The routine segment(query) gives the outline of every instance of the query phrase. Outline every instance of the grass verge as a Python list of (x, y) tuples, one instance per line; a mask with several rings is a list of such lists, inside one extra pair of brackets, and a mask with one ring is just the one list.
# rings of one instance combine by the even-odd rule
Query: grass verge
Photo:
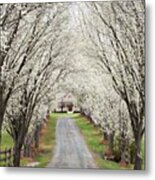
[[(102, 136), (99, 130), (99, 128), (95, 127), (87, 121), (85, 117), (83, 117), (79, 114), (76, 114), (78, 115), (74, 117), (74, 119), (77, 125), (80, 129), (82, 134), (83, 134), (85, 141), (87, 144), (93, 155), (95, 160), (98, 167), (102, 169), (108, 169), (112, 170), (123, 169), (127, 169), (123, 167), (121, 167), (118, 163), (111, 161), (102, 159), (101, 155), (102, 155), (104, 151), (105, 153), (106, 147), (107, 149), (106, 145), (100, 143), (102, 139)], [(127, 168), (130, 169), (130, 168), (131, 167)]]
[(10, 136), (5, 130), (2, 134), (2, 136), (1, 149), (5, 150), (3, 149), (8, 149), (13, 147), (13, 140)]
[(45, 128), (44, 127), (41, 133), (40, 143), (39, 147), (40, 146), (37, 154), (35, 155), (34, 160), (35, 161), (39, 162), (39, 165), (36, 167), (46, 167), (50, 161), (52, 157), (53, 149), (54, 151), (55, 139), (55, 133), (56, 121), (58, 117), (59, 116), (55, 113), (56, 114), (51, 114), (48, 122)]
[[(7, 150), (13, 147), (13, 141), (9, 134), (5, 131), (3, 131), (2, 134), (1, 146), (1, 150), (4, 150), (2, 151)], [(9, 163), (3, 162), (0, 161), (0, 167), (4, 167), (9, 166), (7, 164)], [(3, 155), (0, 155), (1, 160), (2, 159), (5, 158), (5, 157), (4, 153)]]

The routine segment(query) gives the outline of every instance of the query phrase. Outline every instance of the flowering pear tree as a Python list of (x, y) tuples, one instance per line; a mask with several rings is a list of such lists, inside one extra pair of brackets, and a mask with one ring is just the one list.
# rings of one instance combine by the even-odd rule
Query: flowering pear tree
[(88, 12), (93, 14), (89, 17), (85, 15), (83, 24), (87, 27), (88, 31), (88, 36), (87, 36), (90, 40), (94, 48), (90, 48), (92, 52), (90, 50), (86, 50), (91, 54), (95, 54), (94, 58), (98, 59), (98, 63), (103, 70), (111, 76), (112, 83), (114, 89), (120, 97), (126, 104), (129, 115), (134, 137), (135, 143), (135, 169), (141, 169), (142, 160), (141, 157), (141, 141), (145, 130), (144, 123), (144, 68), (144, 5), (144, 1), (132, 1), (128, 2), (121, 2), (93, 3), (87, 3)]
[(7, 124), (7, 130), (14, 141), (14, 166), (19, 166), (21, 151), (25, 138), (35, 134), (35, 126), (43, 121), (49, 111), (54, 109), (56, 102), (56, 93), (71, 92), (76, 98), (82, 113), (86, 115), (95, 126), (99, 126), (102, 132), (104, 142), (108, 142), (108, 150), (107, 154), (113, 155), (118, 147), (120, 163), (129, 163), (129, 148), (132, 142), (134, 142), (135, 148), (135, 169), (141, 169), (142, 162), (141, 153), (141, 142), (145, 131), (144, 112), (144, 44), (144, 6), (143, 1), (106, 2), (63, 3), (25, 4), (7, 4), (1, 5), (0, 29), (2, 36), (0, 51), (0, 130), (1, 133), (3, 123)]
[[(30, 12), (21, 18), (17, 18), (18, 23), (11, 43), (8, 44), (10, 48), (5, 51), (5, 56), (1, 57), (3, 62), (1, 65), (1, 84), (2, 88), (1, 97), (1, 104), (4, 109), (3, 113), (3, 117), (1, 117), (1, 125), (4, 119), (8, 125), (7, 130), (14, 140), (14, 158), (13, 162), (14, 166), (20, 166), (20, 153), (27, 133), (31, 124), (37, 104), (47, 101), (47, 95), (50, 91), (52, 86), (60, 80), (63, 77), (71, 71), (65, 68), (69, 65), (66, 60), (69, 52), (63, 48), (68, 42), (67, 36), (64, 30), (67, 25), (66, 21), (68, 14), (66, 13), (67, 7), (60, 4), (57, 5), (53, 4), (38, 4), (37, 8), (35, 7), (33, 11), (29, 11), (30, 5), (28, 5), (22, 9), (22, 5), (18, 4), (14, 8), (19, 11), (10, 13), (6, 9), (7, 13), (8, 19), (17, 14), (23, 11)], [(13, 34), (11, 32), (7, 37), (3, 37), (7, 39)], [(6, 48), (3, 46), (2, 50)], [(1, 30), (3, 31), (3, 25)], [(5, 44), (9, 42), (4, 42)]]

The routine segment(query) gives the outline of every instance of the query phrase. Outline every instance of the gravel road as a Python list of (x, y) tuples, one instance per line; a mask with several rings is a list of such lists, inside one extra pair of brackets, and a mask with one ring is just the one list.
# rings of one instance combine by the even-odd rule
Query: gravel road
[(59, 168), (97, 168), (94, 161), (92, 156), (81, 134), (80, 133), (79, 129), (75, 124), (74, 120), (72, 119), (66, 118), (62, 118), (57, 120), (56, 131), (56, 146), (54, 152), (53, 158), (49, 164), (48, 167)]

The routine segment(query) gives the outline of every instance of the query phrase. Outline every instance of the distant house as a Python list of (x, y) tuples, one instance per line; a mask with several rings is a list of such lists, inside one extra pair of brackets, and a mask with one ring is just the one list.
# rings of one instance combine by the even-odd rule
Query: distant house
[(57, 111), (66, 112), (71, 112), (78, 111), (77, 102), (75, 98), (71, 93), (68, 93), (63, 95), (59, 98), (57, 106)]

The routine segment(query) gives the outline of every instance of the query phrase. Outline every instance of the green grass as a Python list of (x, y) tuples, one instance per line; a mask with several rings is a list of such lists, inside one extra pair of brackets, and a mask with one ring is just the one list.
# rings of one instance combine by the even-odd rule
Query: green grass
[[(2, 136), (1, 149), (3, 150), (11, 148), (13, 148), (14, 145), (13, 140), (9, 134), (5, 131), (3, 131)], [(26, 159), (21, 159), (21, 166), (25, 166), (28, 162)], [(0, 166), (7, 166), (7, 164), (6, 164), (2, 162), (1, 162)], [(4, 156), (1, 156), (2, 159)], [(11, 162), (13, 160), (12, 158)]]
[[(14, 144), (13, 140), (9, 134), (5, 131), (3, 131), (2, 136), (1, 149), (3, 150), (11, 148), (13, 148)], [(29, 161), (25, 158), (22, 158), (21, 161), (21, 166), (26, 166), (28, 162)], [(8, 165), (2, 162), (0, 162), (1, 163), (0, 166), (6, 166)], [(1, 155), (1, 158), (5, 157)], [(14, 159), (10, 160), (13, 161), (13, 160)]]
[[(5, 131), (2, 132), (1, 146), (1, 150), (7, 150), (13, 147), (13, 141), (9, 134)], [(0, 166), (6, 166), (8, 165), (4, 162), (0, 162)], [(2, 160), (4, 157), (5, 159), (5, 155), (1, 155)]]
[(40, 141), (40, 144), (39, 151), (34, 158), (35, 161), (39, 162), (39, 165), (36, 167), (46, 167), (50, 161), (52, 157), (52, 153), (54, 148), (55, 142), (55, 133), (56, 121), (58, 117), (59, 116), (55, 113), (54, 113), (52, 114), (51, 114), (48, 122), (46, 128), (43, 129), (42, 134)]
[(102, 169), (124, 169), (122, 166), (121, 168), (119, 164), (115, 162), (102, 159), (102, 157), (101, 156), (106, 149), (107, 148), (106, 145), (101, 144), (102, 136), (100, 132), (99, 133), (99, 128), (95, 127), (87, 121), (85, 117), (82, 117), (79, 113), (78, 115), (74, 117), (76, 123), (79, 128), (80, 128), (81, 132), (82, 133), (89, 148), (91, 150), (94, 157), (96, 161), (98, 167)]
[(54, 118), (58, 118), (56, 119), (61, 118), (75, 118), (79, 116), (79, 113), (52, 113), (52, 115), (50, 115)]
[(4, 149), (2, 150), (7, 149), (14, 147), (13, 146), (13, 141), (10, 135), (5, 131), (3, 131), (2, 136), (1, 149)]

